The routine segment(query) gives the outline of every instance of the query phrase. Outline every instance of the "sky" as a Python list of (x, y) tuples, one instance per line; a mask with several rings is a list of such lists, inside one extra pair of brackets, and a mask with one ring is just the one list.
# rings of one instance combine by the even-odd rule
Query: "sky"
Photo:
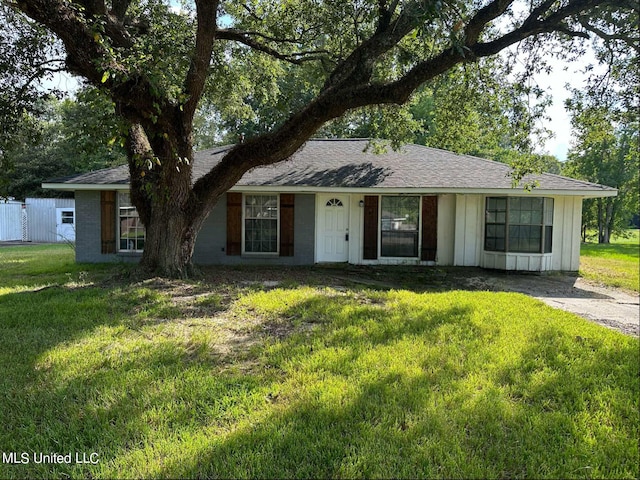
[(565, 72), (560, 68), (555, 68), (551, 74), (538, 74), (535, 79), (540, 87), (550, 94), (553, 103), (546, 110), (546, 115), (550, 118), (543, 125), (554, 133), (554, 137), (547, 140), (542, 148), (539, 148), (538, 153), (548, 153), (555, 156), (561, 161), (565, 161), (567, 157), (567, 153), (571, 145), (572, 134), (571, 131), (570, 116), (564, 107), (565, 100), (569, 98), (570, 94), (566, 87), (570, 79), (573, 86), (577, 86), (576, 76), (581, 77), (579, 74)]
[(571, 128), (571, 117), (564, 107), (564, 103), (570, 96), (569, 88), (582, 88), (586, 85), (587, 76), (581, 70), (585, 68), (587, 64), (596, 62), (592, 54), (586, 54), (583, 58), (570, 64), (566, 64), (560, 60), (549, 61), (553, 69), (550, 74), (540, 73), (533, 78), (536, 83), (550, 95), (553, 103), (546, 110), (546, 114), (550, 119), (543, 124), (554, 133), (554, 137), (546, 141), (544, 146), (536, 153), (548, 153), (554, 155), (561, 161), (565, 161), (573, 138)]

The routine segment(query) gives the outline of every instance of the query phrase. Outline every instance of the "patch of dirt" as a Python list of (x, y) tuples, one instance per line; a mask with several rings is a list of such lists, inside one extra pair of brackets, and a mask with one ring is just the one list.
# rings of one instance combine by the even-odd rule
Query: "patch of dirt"
[[(638, 294), (594, 284), (574, 275), (566, 274), (532, 274), (503, 272), (461, 267), (443, 268), (367, 266), (330, 265), (326, 266), (281, 268), (275, 267), (208, 267), (204, 269), (202, 278), (196, 283), (154, 278), (142, 282), (145, 286), (158, 290), (171, 296), (174, 304), (184, 310), (193, 310), (189, 316), (197, 316), (203, 314), (218, 315), (228, 307), (240, 290), (284, 288), (299, 285), (330, 286), (339, 290), (346, 288), (404, 289), (420, 292), (431, 291), (471, 290), (517, 292), (536, 298), (553, 307), (568, 311), (605, 326), (629, 335), (640, 336), (640, 298)], [(266, 333), (278, 337), (287, 336), (282, 325), (261, 325)], [(209, 294), (219, 295), (219, 302), (206, 302)], [(240, 342), (248, 341), (240, 336)]]

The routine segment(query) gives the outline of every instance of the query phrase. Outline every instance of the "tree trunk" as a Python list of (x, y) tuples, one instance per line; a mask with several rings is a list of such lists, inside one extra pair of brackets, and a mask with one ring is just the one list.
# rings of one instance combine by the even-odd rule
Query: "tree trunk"
[[(185, 278), (193, 271), (191, 261), (197, 235), (206, 216), (204, 208), (193, 208), (191, 181), (193, 153), (189, 135), (166, 128), (155, 132), (154, 125), (147, 125), (145, 129), (139, 124), (134, 123), (130, 128), (127, 145), (129, 155), (130, 185), (131, 199), (145, 228), (145, 244), (140, 266), (146, 273), (169, 277)], [(184, 162), (184, 157), (190, 161)]]
[(168, 277), (184, 278), (191, 273), (191, 261), (197, 232), (194, 233), (194, 227), (189, 220), (179, 209), (154, 209), (150, 221), (146, 227), (146, 236), (144, 250), (140, 265), (146, 272)]
[(604, 227), (603, 236), (603, 241), (600, 243), (610, 244), (610, 239), (611, 233), (613, 226), (613, 214), (614, 202), (612, 198), (607, 198), (605, 209)]
[(597, 202), (597, 219), (598, 239), (598, 243), (603, 243), (604, 235), (604, 225), (603, 212), (602, 199), (598, 197)]

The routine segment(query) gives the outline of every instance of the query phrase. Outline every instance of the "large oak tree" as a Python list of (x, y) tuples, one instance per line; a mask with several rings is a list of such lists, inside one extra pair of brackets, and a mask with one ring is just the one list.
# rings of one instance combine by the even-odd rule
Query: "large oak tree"
[[(64, 46), (66, 69), (109, 93), (118, 114), (130, 124), (127, 142), (132, 198), (147, 232), (142, 266), (164, 275), (184, 275), (188, 269), (198, 231), (217, 200), (251, 168), (285, 160), (327, 122), (360, 107), (378, 104), (404, 104), (422, 84), (462, 63), (473, 62), (518, 44), (535, 51), (596, 35), (610, 42), (623, 41), (637, 45), (637, 19), (638, 3), (634, 0), (362, 0), (347, 2), (343, 0), (201, 0), (177, 2), (157, 0), (0, 0), (54, 33)], [(315, 82), (300, 82), (300, 91), (279, 93), (288, 95), (283, 120), (271, 122), (266, 133), (250, 137), (230, 150), (218, 165), (196, 182), (192, 177), (194, 116), (204, 95), (232, 108), (243, 88), (246, 96), (274, 93), (258, 85), (280, 74), (296, 76), (301, 73)]]

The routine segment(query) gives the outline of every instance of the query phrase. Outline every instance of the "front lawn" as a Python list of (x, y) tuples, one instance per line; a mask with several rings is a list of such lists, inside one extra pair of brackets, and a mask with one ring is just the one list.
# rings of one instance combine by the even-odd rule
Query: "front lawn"
[(581, 244), (580, 274), (587, 279), (609, 286), (622, 288), (640, 293), (640, 242), (638, 230), (630, 230), (628, 238), (614, 237), (610, 244), (585, 243)]
[[(130, 277), (130, 267), (73, 265), (71, 250), (55, 247), (41, 249), (14, 247), (0, 250), (0, 450), (26, 454), (29, 464), (0, 463), (0, 478), (48, 477), (137, 478), (143, 477), (306, 478), (348, 477), (421, 478), (435, 477), (638, 478), (639, 465), (639, 341), (519, 294), (455, 291), (436, 293), (364, 288), (339, 279), (327, 270), (218, 269), (208, 272), (208, 281), (135, 280)], [(35, 463), (41, 453), (71, 454), (71, 463)]]

